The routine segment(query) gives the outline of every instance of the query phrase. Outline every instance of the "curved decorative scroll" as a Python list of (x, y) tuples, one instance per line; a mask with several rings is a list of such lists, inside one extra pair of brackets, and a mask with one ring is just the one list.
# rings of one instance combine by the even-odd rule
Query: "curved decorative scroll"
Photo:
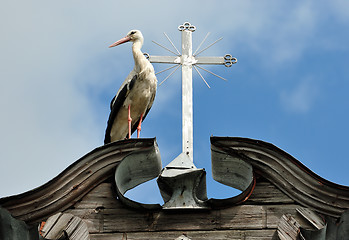
[(91, 190), (99, 184), (114, 175), (116, 166), (120, 163), (121, 160), (130, 154), (154, 149), (155, 141), (155, 139), (130, 139), (111, 143), (95, 149), (74, 163), (56, 177), (44, 185), (31, 191), (18, 195), (0, 199), (0, 205), (8, 210), (12, 215), (18, 219), (23, 220), (30, 224), (41, 221), (58, 212), (63, 211), (72, 206)]
[(136, 153), (132, 153), (125, 157), (120, 163), (116, 169), (115, 174), (115, 179), (117, 194), (120, 200), (125, 204), (131, 207), (137, 208), (154, 209), (159, 209), (162, 207), (158, 204), (142, 204), (134, 201), (124, 196), (127, 191), (139, 185), (157, 177), (160, 173), (162, 168), (161, 160), (159, 150), (156, 143), (150, 148), (148, 148), (142, 151), (137, 151)]
[(242, 191), (243, 192), (234, 197), (225, 199), (210, 199), (209, 202), (212, 208), (219, 208), (226, 207), (246, 201), (252, 193), (256, 183), (255, 177), (254, 177), (252, 165), (240, 159), (235, 158), (223, 152), (219, 152), (212, 149), (211, 155), (212, 167), (212, 171), (213, 179), (227, 186), (229, 186)]
[(336, 184), (322, 178), (310, 170), (292, 156), (271, 144), (261, 141), (244, 138), (230, 137), (211, 137), (211, 149), (214, 154), (224, 154), (237, 161), (243, 161), (253, 167), (253, 171), (261, 175), (276, 185), (277, 187), (291, 198), (301, 204), (324, 214), (335, 217), (339, 217), (345, 210), (349, 208), (349, 187)]
[[(115, 180), (117, 193), (120, 200), (129, 207), (141, 209), (161, 209), (160, 204), (142, 204), (132, 200), (124, 196), (127, 191), (139, 185), (157, 177), (157, 181), (163, 198), (165, 203), (162, 208), (167, 209), (188, 209), (223, 208), (242, 203), (247, 200), (252, 193), (256, 183), (253, 171), (252, 165), (242, 160), (231, 157), (229, 154), (212, 151), (212, 161), (213, 179), (225, 185), (241, 190), (242, 193), (234, 197), (223, 199), (207, 199), (206, 190), (206, 173), (204, 169), (189, 168), (185, 170), (173, 168), (170, 165), (161, 171), (161, 162), (158, 148), (155, 144), (153, 149), (149, 149), (135, 153), (129, 155), (123, 159), (116, 169), (115, 176)], [(181, 171), (181, 174), (163, 173), (166, 168), (171, 171)]]

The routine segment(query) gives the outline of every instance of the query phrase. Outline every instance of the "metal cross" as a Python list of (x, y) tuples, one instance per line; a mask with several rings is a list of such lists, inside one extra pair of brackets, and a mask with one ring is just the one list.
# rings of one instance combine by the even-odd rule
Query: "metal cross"
[[(185, 154), (191, 161), (193, 164), (193, 104), (192, 73), (193, 66), (208, 87), (208, 84), (200, 73), (198, 69), (199, 68), (212, 74), (215, 76), (225, 80), (225, 79), (199, 66), (200, 65), (208, 64), (213, 65), (225, 65), (226, 67), (230, 67), (237, 62), (237, 59), (228, 54), (223, 57), (198, 57), (198, 55), (222, 39), (222, 37), (204, 49), (198, 52), (199, 49), (209, 35), (208, 33), (196, 51), (192, 54), (192, 34), (197, 28), (186, 21), (184, 24), (179, 26), (178, 30), (182, 32), (182, 53), (179, 52), (168, 36), (164, 33), (176, 52), (174, 52), (167, 48), (153, 41), (153, 42), (176, 55), (174, 56), (150, 56), (145, 54), (152, 63), (156, 63), (177, 64), (158, 73), (160, 73), (170, 69), (176, 67), (160, 84), (160, 85), (165, 81), (182, 65), (182, 154)], [(182, 161), (181, 165), (186, 165)]]
[(167, 80), (181, 65), (182, 69), (182, 153), (166, 166), (161, 172), (157, 180), (160, 191), (165, 203), (163, 206), (164, 209), (180, 209), (184, 208), (188, 209), (204, 209), (208, 208), (206, 201), (207, 200), (206, 187), (206, 173), (204, 169), (197, 169), (193, 162), (193, 97), (192, 69), (194, 68), (208, 87), (210, 87), (197, 68), (199, 68), (214, 75), (215, 76), (225, 80), (225, 79), (200, 66), (206, 64), (223, 65), (230, 67), (237, 62), (237, 59), (228, 54), (223, 57), (198, 57), (198, 55), (222, 39), (222, 37), (199, 52), (199, 49), (209, 35), (208, 33), (195, 52), (192, 51), (192, 33), (197, 29), (188, 22), (186, 22), (178, 27), (182, 34), (182, 52), (180, 53), (168, 36), (164, 33), (167, 38), (176, 52), (173, 51), (153, 41), (153, 42), (175, 55), (173, 56), (151, 56), (145, 54), (152, 63), (162, 63), (173, 64), (175, 65), (159, 72), (160, 73), (170, 69), (175, 68), (160, 84)]

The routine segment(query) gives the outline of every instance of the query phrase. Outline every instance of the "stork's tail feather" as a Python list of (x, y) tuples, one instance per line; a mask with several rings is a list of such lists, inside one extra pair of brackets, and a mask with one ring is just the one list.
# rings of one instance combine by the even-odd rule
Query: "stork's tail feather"
[(108, 134), (105, 135), (104, 144), (107, 144), (111, 142), (110, 135)]

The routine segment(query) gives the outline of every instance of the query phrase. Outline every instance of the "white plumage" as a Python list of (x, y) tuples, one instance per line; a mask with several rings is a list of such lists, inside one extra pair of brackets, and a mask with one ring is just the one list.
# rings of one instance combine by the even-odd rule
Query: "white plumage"
[(141, 124), (148, 113), (153, 103), (155, 97), (157, 86), (157, 81), (152, 64), (146, 59), (141, 50), (143, 43), (143, 34), (138, 30), (131, 30), (126, 36), (108, 47), (113, 47), (129, 41), (133, 42), (132, 49), (135, 64), (134, 68), (127, 77), (116, 94), (111, 103), (111, 112), (108, 120), (104, 143), (104, 144), (132, 137), (130, 136), (137, 128), (137, 137), (139, 137), (139, 133), (141, 129)]

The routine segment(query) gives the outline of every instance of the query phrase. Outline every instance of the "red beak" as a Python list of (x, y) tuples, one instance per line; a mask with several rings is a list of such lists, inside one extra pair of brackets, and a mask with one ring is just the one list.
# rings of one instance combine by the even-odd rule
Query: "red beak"
[(122, 44), (131, 40), (132, 39), (128, 36), (127, 36), (123, 38), (110, 45), (109, 48), (114, 47), (118, 45)]

